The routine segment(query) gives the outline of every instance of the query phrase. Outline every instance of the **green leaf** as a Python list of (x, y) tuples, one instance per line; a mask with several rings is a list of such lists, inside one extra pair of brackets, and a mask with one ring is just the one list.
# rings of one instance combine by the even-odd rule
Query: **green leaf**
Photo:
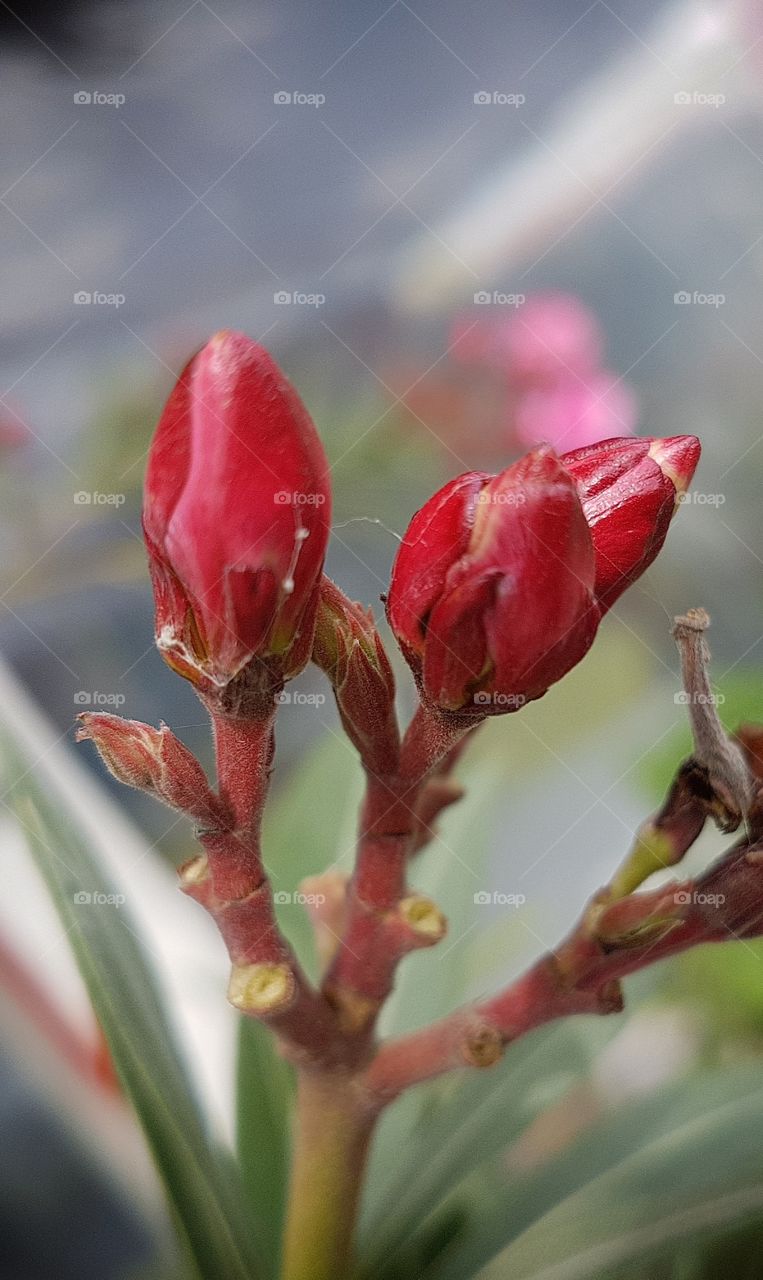
[(237, 1147), (241, 1173), (258, 1218), (258, 1235), (272, 1276), (277, 1274), (289, 1172), (291, 1120), (294, 1096), (294, 1073), (292, 1068), (277, 1052), (272, 1034), (256, 1020), (244, 1017), (240, 1024), (237, 1076)]
[[(430, 1101), (398, 1150), (398, 1172), (375, 1184), (372, 1176), (367, 1210), (367, 1234), (363, 1250), (363, 1275), (395, 1274), (395, 1259), (430, 1216), (476, 1168), (507, 1148), (539, 1112), (558, 1101), (590, 1066), (591, 1061), (618, 1024), (614, 1021), (586, 1019), (539, 1030), (511, 1047), (502, 1063), (488, 1071), (470, 1073), (430, 1090)], [(410, 1106), (406, 1097), (393, 1106)], [(389, 1213), (389, 1204), (396, 1206), (394, 1215)]]
[(709, 1030), (720, 1046), (731, 1036), (759, 1035), (763, 1030), (763, 986), (759, 980), (763, 961), (763, 940), (726, 941), (722, 947), (702, 947), (690, 950), (674, 959), (666, 973), (665, 990), (670, 999), (704, 1007)]
[[(67, 935), (125, 1091), (133, 1104), (165, 1188), (176, 1230), (187, 1257), (188, 1274), (204, 1280), (252, 1280), (262, 1274), (257, 1247), (250, 1228), (251, 1211), (230, 1154), (215, 1145), (208, 1135), (150, 969), (124, 906), (83, 906), (77, 899), (83, 889), (108, 895), (117, 892), (82, 833), (74, 828), (66, 812), (66, 796), (44, 797), (28, 771), (12, 793), (14, 807)], [(6, 737), (1, 744), (7, 759), (18, 755)]]
[(759, 1072), (747, 1068), (706, 1074), (675, 1084), (654, 1096), (622, 1108), (593, 1126), (561, 1155), (546, 1162), (534, 1173), (505, 1177), (492, 1197), (476, 1209), (467, 1232), (443, 1264), (432, 1269), (432, 1280), (459, 1280), (478, 1275), (485, 1280), (511, 1275), (512, 1280), (589, 1280), (620, 1266), (656, 1258), (674, 1246), (758, 1217), (763, 1209), (763, 1091)]

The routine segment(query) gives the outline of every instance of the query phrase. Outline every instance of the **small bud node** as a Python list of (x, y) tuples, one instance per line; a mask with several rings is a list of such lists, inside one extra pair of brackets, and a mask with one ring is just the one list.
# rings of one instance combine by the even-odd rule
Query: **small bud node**
[(414, 933), (423, 941), (434, 943), (444, 937), (447, 930), (447, 922), (443, 914), (433, 901), (425, 897), (417, 895), (413, 895), (400, 901), (399, 908), (400, 914)]
[(258, 963), (244, 966), (236, 966), (232, 969), (228, 990), (228, 999), (233, 1006), (244, 1012), (260, 1015), (266, 1015), (282, 1010), (290, 1005), (296, 993), (296, 985), (293, 973), (285, 964)]
[(493, 1027), (486, 1025), (469, 1033), (462, 1045), (462, 1054), (467, 1064), (477, 1068), (487, 1068), (496, 1064), (501, 1058), (503, 1054), (503, 1039), (498, 1030)]

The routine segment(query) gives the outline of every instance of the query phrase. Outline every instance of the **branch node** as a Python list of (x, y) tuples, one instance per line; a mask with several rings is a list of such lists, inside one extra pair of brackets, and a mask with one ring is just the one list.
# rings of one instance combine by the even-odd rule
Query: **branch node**
[(259, 1016), (264, 1016), (282, 1011), (293, 1003), (296, 993), (296, 982), (291, 969), (285, 964), (256, 963), (232, 968), (228, 990), (228, 999), (232, 1005), (243, 1012)]
[(323, 995), (337, 1016), (340, 1031), (347, 1034), (354, 1035), (366, 1030), (379, 1012), (380, 1001), (364, 995), (349, 988), (332, 985), (324, 986)]
[(443, 914), (434, 902), (425, 896), (414, 894), (401, 900), (399, 904), (399, 913), (415, 936), (418, 944), (424, 946), (434, 945), (444, 937), (447, 931), (447, 922)]
[(461, 1052), (466, 1064), (479, 1069), (490, 1067), (494, 1065), (502, 1058), (504, 1050), (504, 1042), (499, 1030), (486, 1024), (468, 1033), (461, 1044)]

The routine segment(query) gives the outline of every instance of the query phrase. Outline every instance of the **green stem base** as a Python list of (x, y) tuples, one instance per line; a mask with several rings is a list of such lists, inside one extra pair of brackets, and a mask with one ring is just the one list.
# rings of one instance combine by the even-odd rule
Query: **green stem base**
[(282, 1280), (344, 1280), (350, 1271), (353, 1233), (362, 1182), (375, 1116), (353, 1096), (353, 1087), (344, 1075), (302, 1071), (299, 1079), (290, 1197), (284, 1241)]

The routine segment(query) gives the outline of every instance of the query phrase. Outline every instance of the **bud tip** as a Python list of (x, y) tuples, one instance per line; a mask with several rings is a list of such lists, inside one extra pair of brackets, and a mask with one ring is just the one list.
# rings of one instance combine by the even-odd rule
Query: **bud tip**
[(650, 446), (648, 454), (660, 469), (665, 477), (670, 480), (676, 491), (676, 502), (685, 493), (690, 484), (700, 456), (700, 444), (695, 436), (677, 436), (675, 437), (655, 439)]

